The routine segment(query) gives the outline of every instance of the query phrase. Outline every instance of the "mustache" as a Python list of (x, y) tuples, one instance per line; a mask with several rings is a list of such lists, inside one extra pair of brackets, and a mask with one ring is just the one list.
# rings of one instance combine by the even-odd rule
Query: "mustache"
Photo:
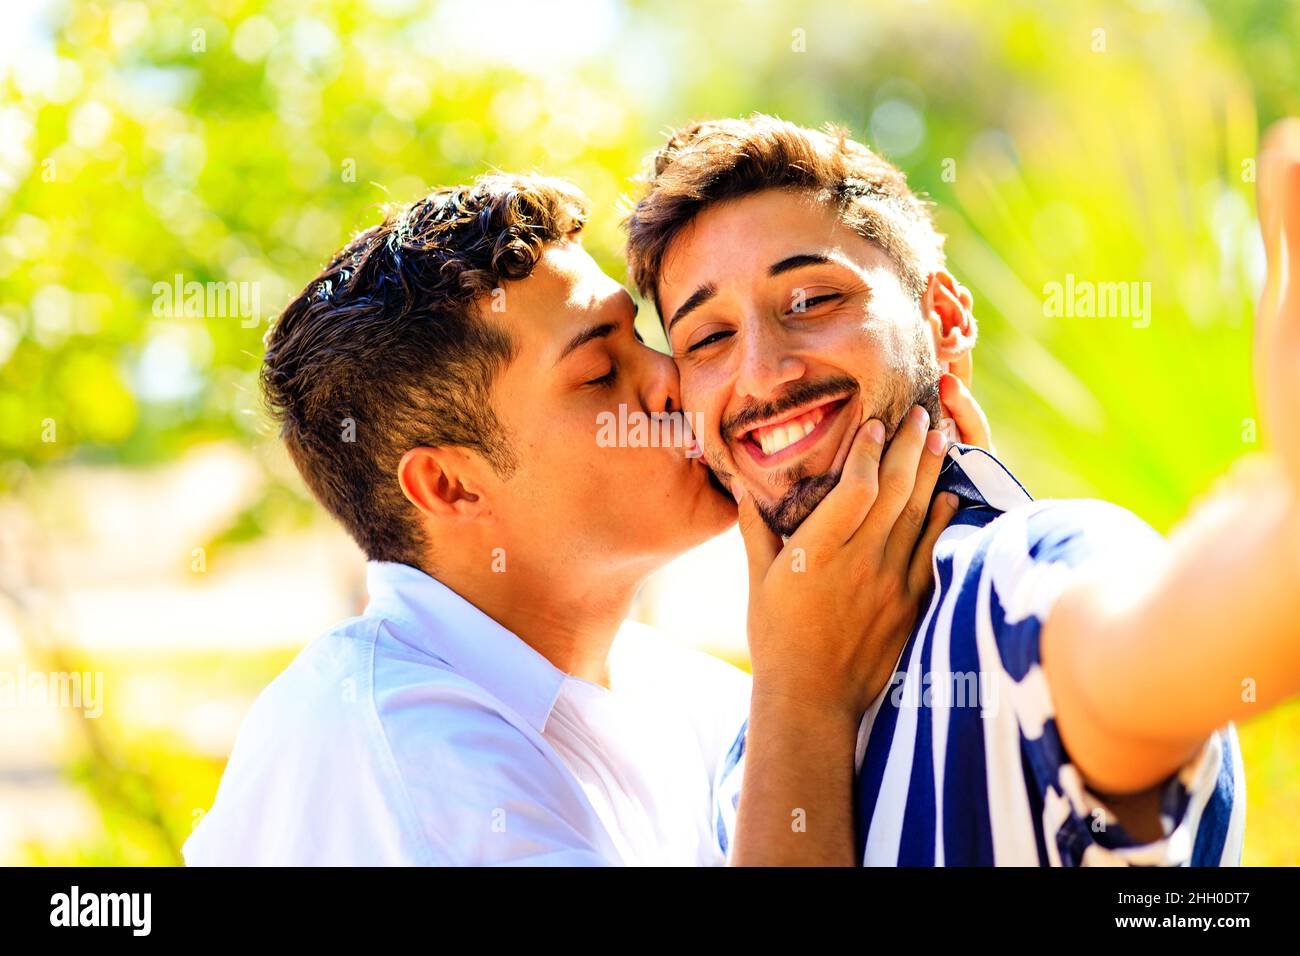
[(784, 413), (822, 398), (829, 399), (848, 396), (858, 391), (857, 381), (847, 376), (837, 376), (815, 381), (802, 381), (792, 384), (781, 397), (765, 402), (752, 402), (721, 420), (719, 431), (728, 441), (760, 421), (780, 416)]

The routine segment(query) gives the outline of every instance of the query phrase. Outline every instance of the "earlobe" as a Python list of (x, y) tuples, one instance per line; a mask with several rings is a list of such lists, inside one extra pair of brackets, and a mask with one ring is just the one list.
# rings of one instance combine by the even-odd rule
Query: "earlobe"
[(458, 519), (478, 519), (489, 513), (473, 478), (473, 471), (460, 448), (422, 447), (407, 450), (398, 465), (398, 481), (407, 499), (427, 517), (441, 520)]

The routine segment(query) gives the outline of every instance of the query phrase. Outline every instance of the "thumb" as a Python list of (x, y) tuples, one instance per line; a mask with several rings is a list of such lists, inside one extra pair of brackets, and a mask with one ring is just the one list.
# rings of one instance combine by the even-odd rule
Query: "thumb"
[(732, 485), (732, 492), (737, 499), (739, 516), (738, 524), (746, 550), (751, 588), (751, 592), (758, 583), (762, 581), (783, 546), (780, 538), (767, 526), (751, 496), (735, 481)]

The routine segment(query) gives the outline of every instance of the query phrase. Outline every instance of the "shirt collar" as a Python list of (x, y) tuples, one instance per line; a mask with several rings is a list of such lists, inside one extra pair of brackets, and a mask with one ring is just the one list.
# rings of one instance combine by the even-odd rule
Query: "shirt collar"
[(964, 506), (987, 506), (1004, 512), (1033, 501), (1032, 496), (1001, 462), (989, 452), (974, 446), (955, 443), (950, 448), (937, 482), (936, 491), (950, 491), (957, 495)]
[[(411, 647), (445, 661), (453, 671), (483, 688), (542, 732), (567, 676), (527, 643), (445, 585), (419, 569), (399, 563), (371, 561), (367, 563), (368, 616), (389, 620), (398, 626), (398, 637)], [(984, 449), (955, 443), (949, 450), (935, 490), (956, 493), (965, 506), (979, 505), (1005, 511), (1034, 500), (1022, 485), (998, 459)]]
[(453, 671), (481, 687), (523, 717), (537, 732), (542, 732), (567, 675), (512, 632), (433, 577), (416, 568), (399, 563), (373, 561), (367, 562), (367, 590), (371, 598), (364, 614), (385, 619), (398, 625), (398, 637), (407, 645), (445, 661)]

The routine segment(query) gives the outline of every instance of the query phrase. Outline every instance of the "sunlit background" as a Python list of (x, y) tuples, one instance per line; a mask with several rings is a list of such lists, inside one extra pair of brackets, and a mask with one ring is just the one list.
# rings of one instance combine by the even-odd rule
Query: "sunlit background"
[[(102, 673), (101, 712), (11, 699), (0, 708), (0, 863), (169, 863), (212, 798), (240, 719), (254, 696), (316, 632), (362, 604), (360, 555), (307, 498), (262, 416), (254, 378), (267, 322), (352, 232), (377, 220), (377, 206), (494, 168), (540, 170), (574, 179), (594, 202), (587, 245), (611, 274), (622, 277), (619, 225), (630, 178), (666, 129), (693, 118), (764, 111), (813, 126), (834, 119), (899, 164), (936, 203), (953, 270), (973, 291), (982, 333), (975, 378), (1000, 453), (1037, 496), (1100, 496), (1127, 506), (1164, 531), (1225, 465), (1260, 442), (1248, 373), (1252, 304), (1262, 269), (1254, 222), (1253, 159), (1261, 127), (1300, 108), (1300, 7), (1286, 0), (1108, 2), (728, 2), (288, 0), (25, 2), (5, 8), (0, 55), (0, 673)], [(739, 541), (729, 534), (666, 569), (642, 594), (637, 614), (673, 635), (743, 663), (743, 584)], [(1248, 787), (1246, 862), (1300, 864), (1300, 703), (1242, 725)], [(1054, 317), (1044, 305), (1052, 282), (1135, 283), (1151, 297), (1146, 313)], [(233, 283), (243, 297), (191, 314), (161, 290), (178, 282)], [(651, 309), (643, 309), (644, 334), (661, 342)]]

